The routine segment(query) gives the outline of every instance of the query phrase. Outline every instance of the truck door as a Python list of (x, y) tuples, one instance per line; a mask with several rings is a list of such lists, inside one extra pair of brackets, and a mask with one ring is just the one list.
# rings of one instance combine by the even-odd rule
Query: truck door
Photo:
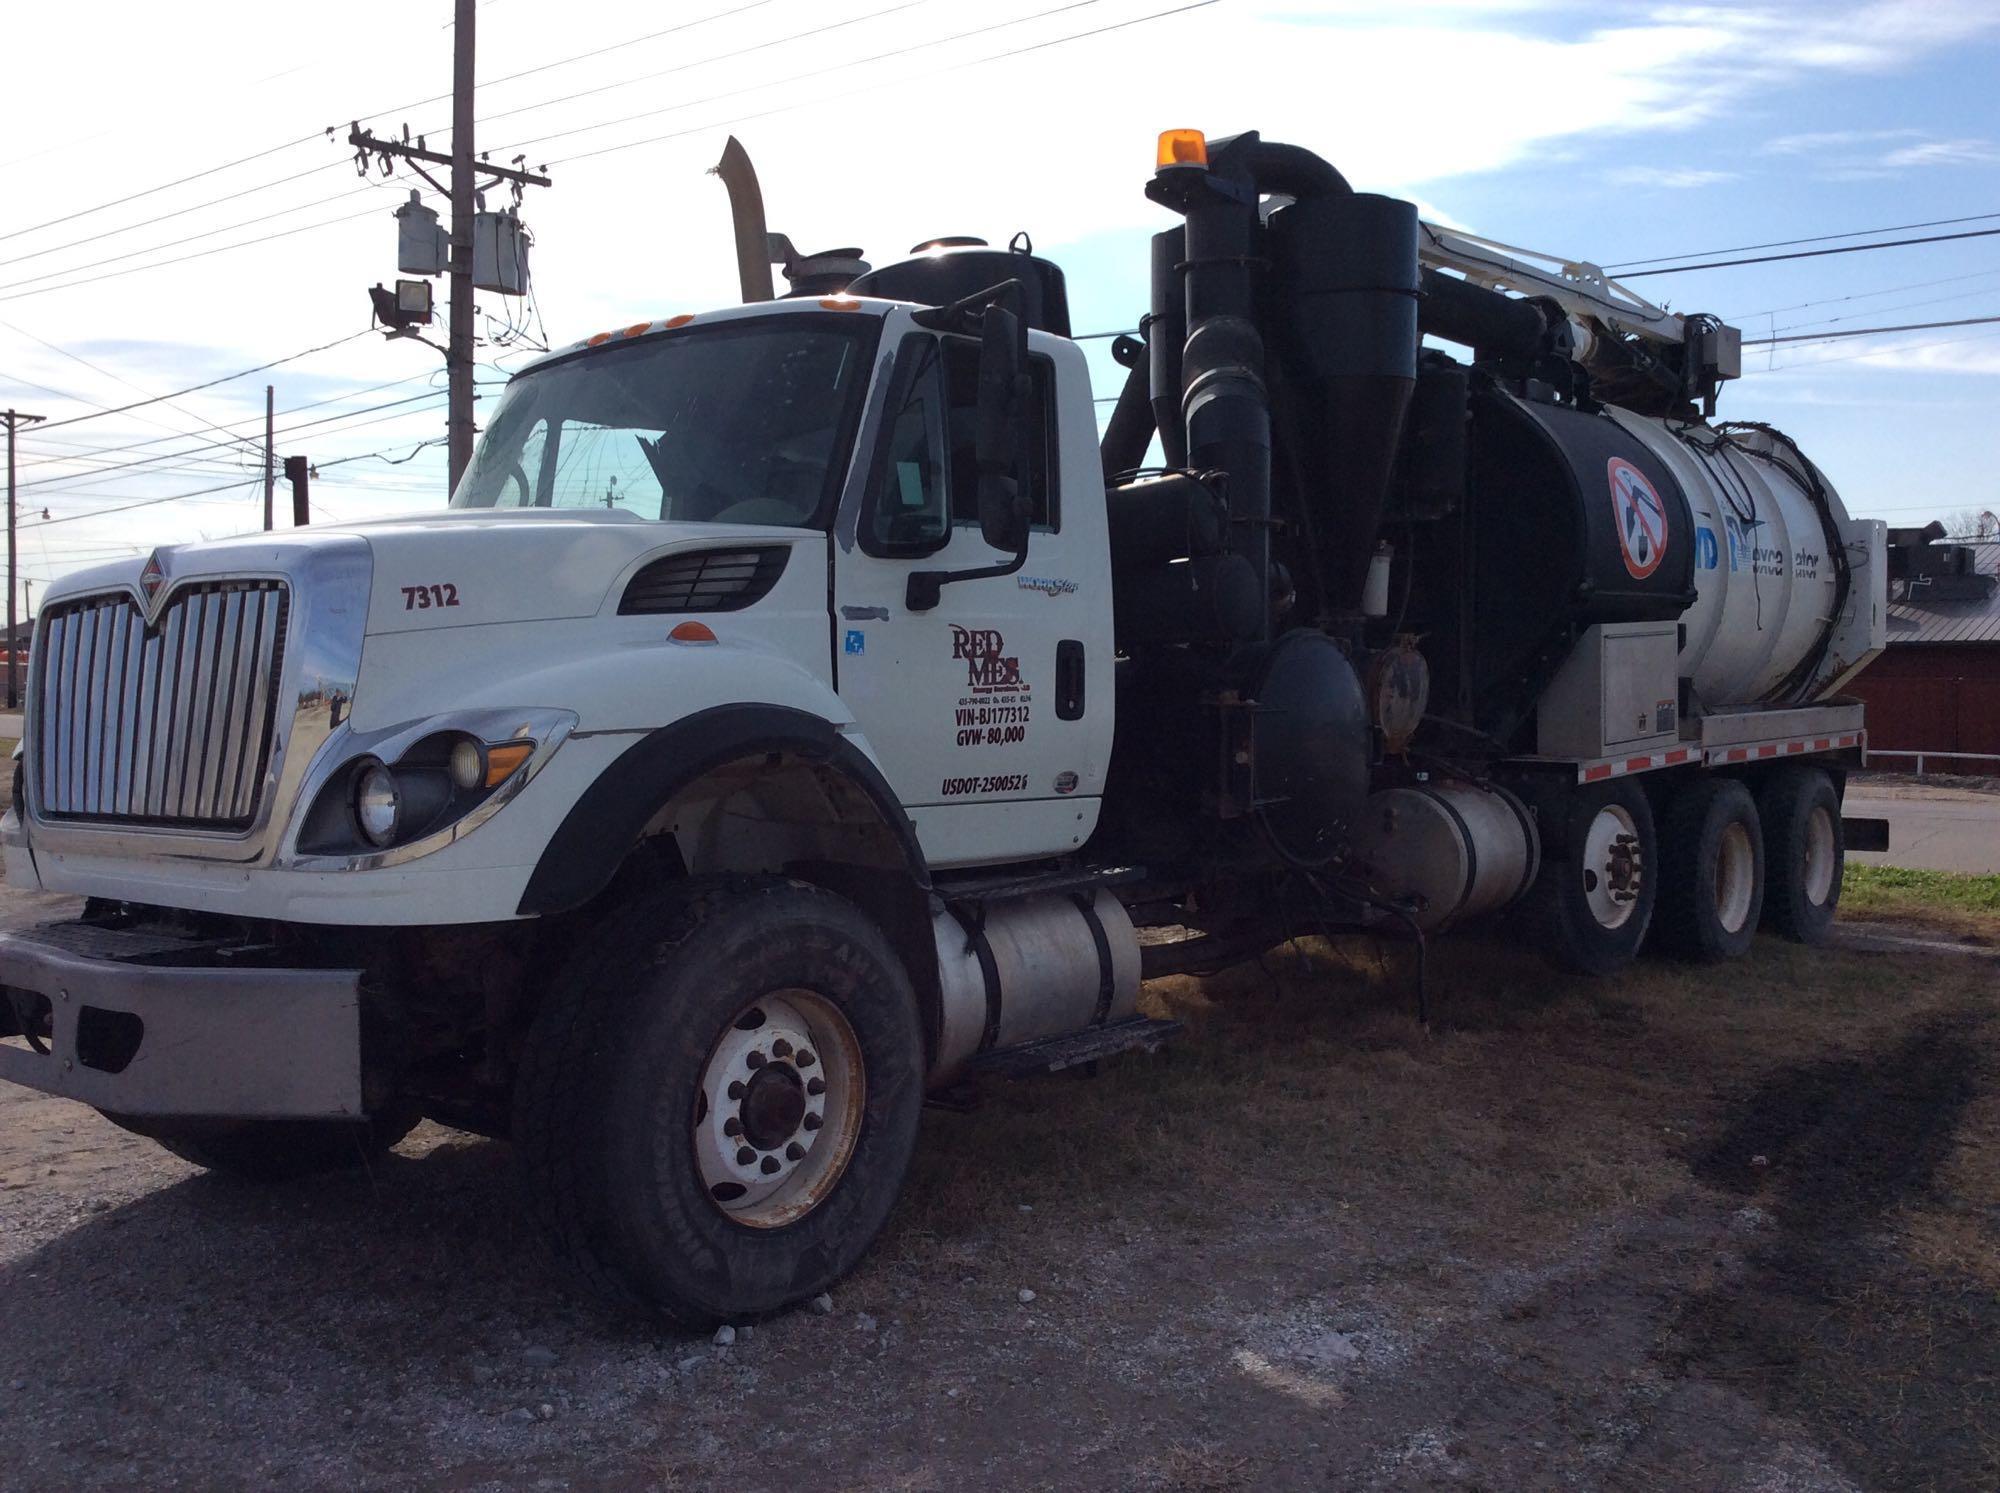
[[(1083, 582), (1105, 566), (1100, 494), (1064, 492), (1062, 443), (1080, 437), (1099, 489), (1093, 422), (1080, 432), (1059, 429), (1056, 364), (1046, 352), (1030, 356), (1034, 389), (1024, 474), (1033, 509), (1027, 563), (1018, 573), (946, 583), (936, 607), (912, 609), (908, 587), (912, 572), (989, 567), (1005, 559), (984, 542), (977, 521), (974, 442), (978, 347), (971, 339), (912, 332), (902, 338), (859, 505), (843, 522), (835, 551), (834, 640), (837, 683), (936, 864), (990, 863), (1073, 850), (1093, 828), (1111, 727), (1111, 642), (1109, 592)], [(1078, 419), (1090, 421), (1082, 355), (1065, 345), (1083, 392)]]

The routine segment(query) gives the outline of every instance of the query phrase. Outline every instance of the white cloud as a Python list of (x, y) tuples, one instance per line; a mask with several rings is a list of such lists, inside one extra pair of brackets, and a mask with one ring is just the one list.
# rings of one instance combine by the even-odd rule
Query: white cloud
[(1629, 166), (1615, 168), (1606, 173), (1606, 179), (1614, 184), (1644, 188), (1673, 189), (1696, 189), (1739, 179), (1742, 173), (1727, 170), (1664, 166)]
[(1929, 141), (1891, 151), (1882, 158), (1882, 165), (1890, 168), (2000, 164), (2000, 146), (1987, 139), (1953, 139)]
[(1827, 131), (1790, 134), (1774, 138), (1764, 143), (1761, 149), (1764, 153), (1792, 155), (1814, 154), (1835, 150), (1850, 150), (1855, 147), (1920, 136), (1924, 131), (1911, 127), (1888, 129)]

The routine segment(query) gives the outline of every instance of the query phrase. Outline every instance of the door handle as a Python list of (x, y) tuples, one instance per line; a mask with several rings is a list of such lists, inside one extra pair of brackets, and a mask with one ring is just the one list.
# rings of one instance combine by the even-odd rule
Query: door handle
[(1079, 640), (1060, 640), (1057, 646), (1055, 690), (1055, 709), (1058, 720), (1071, 721), (1081, 719), (1085, 710), (1086, 669), (1084, 647)]

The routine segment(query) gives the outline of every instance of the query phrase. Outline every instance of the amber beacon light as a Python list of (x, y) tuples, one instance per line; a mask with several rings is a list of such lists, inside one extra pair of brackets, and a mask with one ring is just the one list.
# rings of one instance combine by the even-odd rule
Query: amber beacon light
[(1161, 132), (1158, 138), (1157, 167), (1189, 166), (1206, 167), (1208, 163), (1205, 136), (1200, 130), (1174, 129)]

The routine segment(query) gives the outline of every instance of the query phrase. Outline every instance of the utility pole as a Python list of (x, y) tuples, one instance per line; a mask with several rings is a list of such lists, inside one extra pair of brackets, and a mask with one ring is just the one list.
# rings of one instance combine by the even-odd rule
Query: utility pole
[(471, 459), (474, 441), (473, 386), (474, 381), (472, 240), (474, 143), (475, 19), (478, 0), (455, 0), (452, 151), (451, 158), (450, 300), (448, 330), (448, 468), (450, 489), (454, 492)]
[(7, 489), (7, 567), (8, 571), (7, 640), (7, 704), (10, 711), (19, 707), (18, 673), (16, 631), (18, 625), (17, 602), (18, 576), (17, 565), (16, 490), (16, 432), (19, 427), (40, 422), (47, 417), (21, 413), (10, 408), (5, 412)]
[[(421, 136), (412, 144), (406, 125), (402, 141), (383, 139), (353, 123), (347, 142), (355, 148), (357, 169), (366, 177), (372, 158), (379, 158), (384, 176), (395, 158), (404, 160), (451, 204), (448, 275), (450, 287), (447, 345), (449, 478), (454, 489), (471, 459), (475, 436), (474, 387), (473, 225), (481, 191), (502, 181), (511, 184), (517, 204), (526, 185), (551, 186), (548, 176), (524, 169), (525, 157), (517, 156), (511, 166), (497, 166), (476, 156), (474, 116), (476, 0), (454, 0), (453, 117), (450, 155), (430, 150)], [(448, 189), (423, 168), (425, 163), (449, 168)]]
[(274, 433), (273, 425), (274, 413), (274, 390), (272, 385), (266, 385), (266, 410), (264, 452), (264, 480), (263, 527), (267, 532), (273, 529), (273, 499), (274, 477), (273, 453)]

